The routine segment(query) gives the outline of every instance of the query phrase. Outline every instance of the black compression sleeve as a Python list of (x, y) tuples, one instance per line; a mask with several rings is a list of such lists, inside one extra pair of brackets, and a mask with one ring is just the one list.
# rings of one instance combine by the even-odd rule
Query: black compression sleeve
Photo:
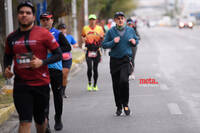
[(56, 62), (62, 59), (62, 52), (60, 48), (59, 47), (57, 48), (56, 49), (51, 51), (52, 52), (52, 56), (48, 58), (43, 60), (43, 65), (51, 64)]
[(71, 47), (69, 43), (63, 34), (60, 32), (59, 37), (59, 41), (58, 42), (63, 53), (64, 52), (70, 52), (71, 51)]
[(4, 68), (5, 68), (12, 65), (13, 56), (11, 55), (5, 54), (4, 57)]

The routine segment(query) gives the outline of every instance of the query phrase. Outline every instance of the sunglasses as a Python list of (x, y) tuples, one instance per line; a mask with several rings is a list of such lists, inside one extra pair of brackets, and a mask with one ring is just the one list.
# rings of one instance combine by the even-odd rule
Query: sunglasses
[(124, 13), (122, 12), (116, 12), (116, 15), (120, 15), (124, 16)]
[(28, 1), (24, 1), (19, 4), (21, 5), (27, 5), (31, 7), (34, 7), (32, 3)]
[(52, 19), (53, 17), (53, 15), (46, 13), (42, 14), (40, 17), (40, 19), (47, 18)]

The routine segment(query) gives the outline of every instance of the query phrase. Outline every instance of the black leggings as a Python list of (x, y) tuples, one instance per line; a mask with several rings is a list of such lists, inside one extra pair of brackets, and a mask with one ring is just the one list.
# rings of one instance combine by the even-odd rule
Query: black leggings
[(133, 71), (134, 73), (135, 63), (135, 58), (137, 49), (137, 45), (136, 47), (132, 47), (132, 61), (133, 67)]
[(91, 83), (92, 73), (92, 69), (93, 71), (93, 76), (94, 82), (94, 86), (96, 86), (98, 77), (98, 66), (100, 59), (100, 55), (99, 55), (95, 58), (93, 58), (87, 57), (87, 54), (86, 57), (87, 66), (88, 70), (87, 68), (87, 74), (89, 83)]
[[(50, 77), (51, 82), (50, 82), (53, 93), (54, 101), (55, 115), (59, 117), (61, 117), (63, 110), (63, 104), (62, 89), (62, 71), (54, 69), (49, 69)], [(47, 117), (49, 116), (49, 105), (48, 108), (47, 106), (48, 110)]]

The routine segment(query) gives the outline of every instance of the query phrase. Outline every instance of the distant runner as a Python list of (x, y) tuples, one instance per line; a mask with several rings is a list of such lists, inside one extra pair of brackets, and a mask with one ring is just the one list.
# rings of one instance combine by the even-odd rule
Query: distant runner
[[(91, 90), (97, 91), (98, 89), (97, 83), (98, 75), (98, 65), (101, 59), (100, 49), (101, 43), (103, 39), (104, 35), (104, 32), (101, 26), (96, 25), (96, 15), (92, 14), (89, 17), (89, 25), (84, 27), (82, 32), (82, 36), (85, 43), (85, 47), (87, 48), (86, 55), (86, 60), (88, 69), (87, 70), (88, 81), (87, 90), (89, 91), (93, 91)], [(92, 83), (91, 79), (92, 77), (92, 72), (93, 70), (93, 74), (94, 82), (92, 86)]]
[[(64, 98), (65, 98), (69, 97), (67, 96), (65, 91), (67, 86), (67, 81), (69, 72), (72, 65), (72, 56), (71, 52), (64, 52), (63, 55), (62, 66), (63, 64), (63, 80), (62, 87), (63, 91), (62, 94)], [(77, 47), (77, 43), (73, 37), (72, 35), (68, 34), (67, 33), (66, 25), (64, 24), (59, 24), (58, 27), (59, 30), (64, 34), (70, 45), (71, 45), (75, 48)]]
[[(135, 80), (134, 70), (135, 68), (135, 59), (137, 48), (136, 44), (133, 48), (132, 46), (132, 50), (133, 56), (132, 57), (133, 71), (129, 77), (129, 79), (131, 79)], [(130, 18), (128, 18), (127, 21), (127, 26), (128, 26), (134, 29), (134, 33), (135, 32), (137, 37), (138, 37), (139, 40), (140, 38), (140, 36), (137, 30), (137, 26), (136, 23), (137, 25), (136, 21), (134, 21)]]

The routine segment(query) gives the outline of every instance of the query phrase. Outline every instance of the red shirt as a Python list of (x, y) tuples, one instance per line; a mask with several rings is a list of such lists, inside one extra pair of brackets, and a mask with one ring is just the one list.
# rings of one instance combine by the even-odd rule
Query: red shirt
[[(18, 76), (20, 80), (17, 82), (22, 82), (26, 84), (27, 85), (33, 86), (37, 86), (48, 85), (50, 81), (48, 69), (47, 65), (43, 65), (40, 67), (35, 69), (31, 68), (20, 68), (20, 65), (17, 63), (16, 58), (16, 54), (18, 54), (27, 53), (28, 51), (25, 45), (24, 44), (24, 36), (23, 34), (20, 38), (13, 42), (12, 40), (12, 43), (13, 47), (11, 48), (8, 43), (8, 40), (6, 41), (5, 52), (5, 53), (9, 55), (13, 54), (14, 60), (14, 72), (16, 77), (16, 75)], [(47, 30), (44, 28), (38, 26), (34, 26), (30, 32), (29, 37), (29, 45), (34, 56), (35, 55), (37, 58), (42, 59), (46, 59), (47, 57), (47, 50), (53, 50), (57, 48), (59, 46), (52, 34)], [(14, 32), (10, 34), (11, 36)]]

